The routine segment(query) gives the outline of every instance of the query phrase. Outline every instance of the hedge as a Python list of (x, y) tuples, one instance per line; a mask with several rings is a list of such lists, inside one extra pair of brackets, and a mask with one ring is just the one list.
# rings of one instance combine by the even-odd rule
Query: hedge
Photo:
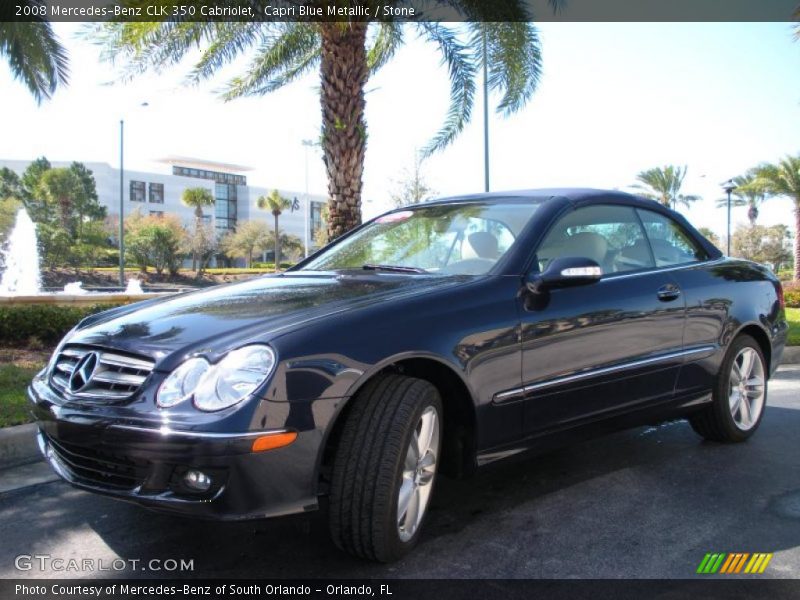
[(783, 282), (785, 304), (787, 307), (796, 308), (800, 308), (800, 283), (792, 281), (794, 282)]
[(34, 304), (32, 305), (18, 305), (0, 306), (0, 342), (2, 346), (39, 343), (44, 344), (55, 344), (82, 319), (89, 315), (118, 306), (111, 304), (99, 304), (87, 306), (67, 306)]

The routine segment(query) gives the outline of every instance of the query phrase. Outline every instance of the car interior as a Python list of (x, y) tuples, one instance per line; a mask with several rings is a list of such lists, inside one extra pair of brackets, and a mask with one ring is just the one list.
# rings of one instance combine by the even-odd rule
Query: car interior
[(555, 224), (536, 253), (540, 270), (544, 270), (554, 258), (567, 257), (585, 257), (597, 262), (605, 274), (633, 271), (682, 264), (705, 259), (705, 253), (678, 225), (666, 217), (649, 211), (636, 210), (630, 207), (606, 205), (586, 207), (570, 213)]

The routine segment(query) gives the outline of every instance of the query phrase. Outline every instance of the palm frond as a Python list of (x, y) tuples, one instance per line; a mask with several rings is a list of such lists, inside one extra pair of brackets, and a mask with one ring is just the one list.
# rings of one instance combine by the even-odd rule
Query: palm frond
[[(60, 43), (49, 22), (37, 20), (32, 22), (0, 22), (0, 56), (6, 56), (13, 76), (24, 83), (38, 103), (50, 98), (59, 85), (66, 85), (69, 77), (68, 58), (67, 51)], [(27, 0), (25, 4), (32, 5), (36, 3)]]
[(426, 157), (447, 146), (464, 128), (465, 124), (469, 121), (474, 103), (476, 67), (474, 57), (469, 50), (459, 39), (455, 31), (438, 23), (432, 22), (424, 22), (418, 24), (428, 38), (437, 45), (442, 55), (442, 62), (447, 65), (451, 82), (450, 105), (444, 125), (422, 151), (422, 156)]
[(793, 199), (796, 205), (800, 208), (800, 156), (787, 156), (775, 164), (764, 163), (755, 169), (756, 182), (761, 185), (765, 193), (772, 196), (785, 196)]
[(181, 62), (188, 52), (199, 47), (204, 40), (213, 38), (216, 23), (180, 21), (148, 22), (102, 23), (84, 35), (103, 48), (101, 58), (122, 66), (121, 80), (129, 80), (149, 70), (158, 73)]
[(262, 27), (261, 23), (218, 22), (214, 24), (215, 28), (211, 43), (205, 50), (201, 58), (196, 64), (190, 73), (187, 79), (196, 83), (204, 79), (210, 78), (222, 67), (231, 62), (256, 42), (259, 38), (258, 34)]
[[(800, 40), (800, 23), (796, 23), (793, 25), (794, 33), (794, 37), (795, 41)], [(800, 21), (800, 4), (798, 4), (794, 11), (792, 16), (795, 21)]]
[(667, 206), (672, 206), (679, 203), (689, 206), (689, 203), (701, 199), (697, 196), (687, 195), (681, 195), (680, 191), (687, 172), (687, 167), (670, 165), (645, 170), (637, 174), (636, 178), (638, 182), (633, 187), (644, 190), (644, 195), (654, 199)]
[[(506, 116), (520, 110), (535, 92), (541, 76), (542, 53), (537, 28), (530, 22), (505, 22), (489, 23), (483, 22), (469, 24), (472, 31), (470, 45), (479, 49), (480, 62), (487, 61), (488, 85), (492, 91), (503, 95), (496, 111)], [(486, 56), (482, 56), (484, 38), (486, 43)]]
[(314, 24), (298, 22), (279, 23), (279, 32), (264, 35), (258, 51), (243, 77), (236, 77), (230, 80), (223, 95), (224, 100), (251, 95), (261, 95), (275, 90), (303, 75), (318, 61), (320, 52), (320, 40), (319, 31)]
[(691, 203), (701, 200), (701, 197), (698, 195), (689, 195), (677, 194), (674, 199), (673, 204), (681, 204), (689, 208), (691, 205)]
[(372, 40), (370, 45), (367, 49), (367, 63), (371, 74), (376, 72), (392, 58), (397, 50), (404, 43), (404, 31), (402, 23), (390, 22), (382, 22), (377, 25), (377, 31)]
[[(741, 198), (732, 195), (731, 200), (731, 207), (739, 207), (748, 205), (747, 201)], [(723, 198), (718, 198), (715, 202), (717, 208), (726, 208), (728, 201), (727, 197), (721, 197)]]

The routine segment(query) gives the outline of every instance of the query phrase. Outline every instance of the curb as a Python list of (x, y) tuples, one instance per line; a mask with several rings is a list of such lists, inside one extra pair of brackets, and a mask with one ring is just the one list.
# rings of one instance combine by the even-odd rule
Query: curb
[(0, 428), (0, 468), (5, 468), (35, 461), (41, 458), (36, 439), (36, 434), (37, 428), (36, 424), (29, 424)]
[(782, 358), (781, 364), (800, 364), (800, 346), (787, 346), (784, 350)]

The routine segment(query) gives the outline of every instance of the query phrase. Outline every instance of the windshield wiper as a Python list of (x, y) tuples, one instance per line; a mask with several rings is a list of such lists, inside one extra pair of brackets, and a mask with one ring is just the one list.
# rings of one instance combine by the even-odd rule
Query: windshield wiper
[(403, 273), (413, 273), (418, 274), (429, 273), (426, 269), (414, 267), (378, 264), (365, 264), (361, 267), (365, 270), (384, 271)]

